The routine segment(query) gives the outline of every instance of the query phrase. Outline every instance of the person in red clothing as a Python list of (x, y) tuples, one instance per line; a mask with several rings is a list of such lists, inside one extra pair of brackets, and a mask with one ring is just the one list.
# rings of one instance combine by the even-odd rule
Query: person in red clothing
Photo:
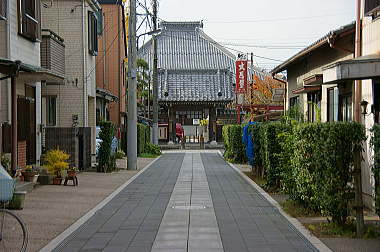
[(181, 124), (180, 123), (176, 123), (176, 137), (178, 142), (179, 142), (183, 139), (184, 135), (184, 130)]

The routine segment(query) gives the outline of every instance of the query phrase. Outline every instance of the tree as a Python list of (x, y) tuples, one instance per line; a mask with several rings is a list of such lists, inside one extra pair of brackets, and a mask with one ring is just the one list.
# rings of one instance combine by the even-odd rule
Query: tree
[(137, 60), (137, 72), (138, 70), (137, 77), (137, 97), (140, 101), (138, 104), (138, 106), (143, 108), (144, 110), (144, 115), (145, 113), (145, 101), (152, 96), (148, 95), (150, 94), (150, 87), (149, 83), (150, 83), (149, 69), (149, 65), (145, 60), (141, 58)]

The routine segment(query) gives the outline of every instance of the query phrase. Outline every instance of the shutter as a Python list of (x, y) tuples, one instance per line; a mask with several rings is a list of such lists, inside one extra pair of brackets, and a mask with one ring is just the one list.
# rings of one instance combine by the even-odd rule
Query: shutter
[(7, 15), (7, 0), (0, 0), (0, 20), (5, 19), (6, 19)]
[(100, 10), (96, 12), (95, 13), (97, 21), (97, 25), (96, 27), (97, 31), (97, 35), (102, 35), (103, 29), (103, 14), (102, 10)]
[(375, 11), (376, 11), (380, 10), (380, 0), (365, 0), (365, 7), (364, 5), (365, 11), (365, 15), (370, 15)]
[(94, 47), (94, 51), (96, 56), (98, 52), (98, 35), (97, 37), (98, 33), (98, 21), (95, 15), (93, 15), (93, 31)]
[(93, 48), (92, 39), (92, 29), (91, 27), (92, 25), (91, 12), (88, 12), (88, 43), (89, 51), (92, 55)]
[(35, 38), (41, 41), (42, 41), (41, 30), (41, 0), (35, 0), (35, 18), (37, 21), (37, 23), (35, 25)]

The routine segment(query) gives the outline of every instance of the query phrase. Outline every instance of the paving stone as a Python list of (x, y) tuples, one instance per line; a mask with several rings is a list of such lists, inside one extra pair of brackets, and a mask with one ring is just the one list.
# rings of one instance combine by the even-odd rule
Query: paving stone
[[(79, 246), (84, 251), (95, 251), (104, 249), (104, 251), (150, 251), (151, 248), (172, 191), (177, 180), (184, 156), (184, 154), (167, 154), (162, 157), (149, 168), (146, 170), (99, 211), (79, 229), (70, 236), (57, 247), (56, 251), (75, 251)], [(106, 234), (98, 232), (107, 232)]]
[(295, 245), (301, 244), (307, 249), (311, 249), (311, 251), (317, 251), (276, 209), (254, 188), (251, 186), (221, 158), (218, 154), (202, 153), (202, 158), (214, 203), (214, 207), (217, 221), (223, 245), (224, 251), (294, 251), (300, 247)]

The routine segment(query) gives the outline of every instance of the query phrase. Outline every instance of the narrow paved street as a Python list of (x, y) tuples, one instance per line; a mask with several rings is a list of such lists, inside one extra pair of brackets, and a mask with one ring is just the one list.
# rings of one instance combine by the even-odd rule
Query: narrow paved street
[(248, 183), (235, 171), (216, 153), (169, 153), (165, 154), (122, 191), (83, 225), (57, 247), (55, 251), (209, 251), (316, 251), (309, 241), (302, 236), (259, 192)]

